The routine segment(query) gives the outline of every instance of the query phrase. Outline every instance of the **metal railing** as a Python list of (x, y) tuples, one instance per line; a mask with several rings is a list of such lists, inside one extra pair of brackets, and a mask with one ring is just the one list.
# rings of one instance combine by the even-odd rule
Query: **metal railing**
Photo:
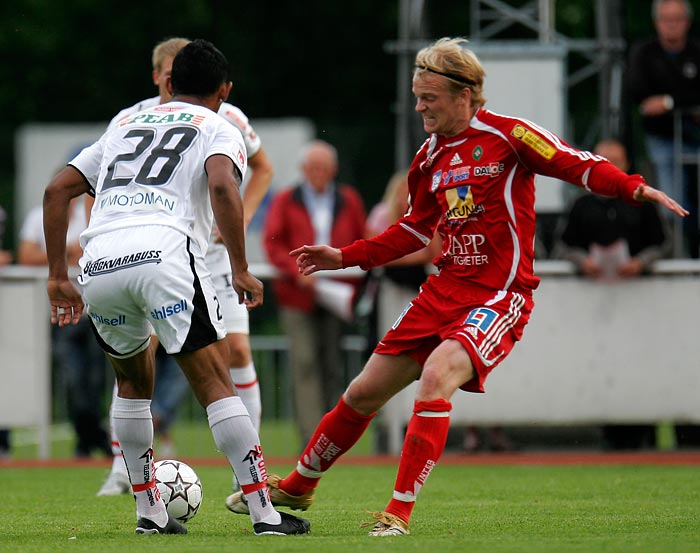
[[(689, 148), (685, 145), (683, 123), (684, 116), (691, 115), (700, 118), (700, 106), (690, 108), (674, 109), (673, 114), (673, 198), (682, 203), (685, 197), (683, 172), (686, 166), (696, 166), (697, 180), (693, 185), (700, 188), (700, 147)], [(683, 256), (683, 220), (675, 216), (672, 223), (673, 239), (673, 253), (675, 257)], [(696, 213), (700, 213), (700, 194), (696, 193), (696, 204), (694, 208)], [(695, 232), (700, 232), (696, 227)]]
[[(289, 339), (282, 335), (250, 335), (252, 355), (260, 384), (263, 420), (287, 420), (294, 418), (291, 369), (288, 352)], [(343, 362), (342, 371), (342, 382), (346, 385), (360, 372), (366, 359), (367, 340), (365, 336), (354, 334), (349, 334), (342, 337), (341, 348)], [(191, 392), (181, 407), (178, 420), (205, 420), (207, 416)]]

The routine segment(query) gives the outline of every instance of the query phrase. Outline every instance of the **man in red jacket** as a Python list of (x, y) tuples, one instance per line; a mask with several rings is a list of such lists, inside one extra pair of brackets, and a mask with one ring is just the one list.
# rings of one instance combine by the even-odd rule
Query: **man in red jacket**
[(282, 327), (290, 342), (290, 356), (294, 393), (294, 405), (302, 443), (308, 441), (321, 418), (339, 399), (344, 387), (340, 342), (342, 337), (343, 321), (317, 301), (316, 278), (300, 274), (294, 259), (289, 256), (289, 251), (305, 243), (326, 243), (338, 247), (347, 246), (364, 235), (366, 212), (361, 198), (355, 188), (334, 182), (338, 171), (337, 151), (333, 146), (323, 141), (314, 141), (306, 146), (301, 157), (302, 182), (278, 193), (271, 203), (265, 222), (264, 245), (269, 259), (280, 275), (272, 284), (279, 308)]
[[(413, 81), (416, 109), (429, 136), (412, 161), (408, 178), (410, 201), (408, 213), (378, 236), (340, 248), (327, 245), (304, 245), (292, 251), (301, 275), (358, 265), (367, 270), (427, 246), (436, 230), (442, 236), (443, 250), (435, 262), (440, 272), (430, 277), (379, 343), (361, 373), (354, 379), (333, 410), (325, 415), (294, 469), (284, 480), (272, 474), (268, 480), (272, 504), (305, 510), (311, 505), (315, 489), (324, 473), (357, 442), (378, 410), (395, 394), (418, 379), (412, 418), (408, 425), (392, 495), (385, 509), (374, 514), (370, 536), (405, 535), (417, 497), (444, 450), (450, 421), (451, 398), (458, 389), (482, 393), (487, 375), (507, 356), (522, 335), (533, 307), (533, 292), (539, 281), (533, 270), (535, 226), (535, 174), (541, 174), (565, 180), (599, 194), (620, 197), (632, 204), (647, 201), (657, 202), (681, 217), (688, 213), (665, 194), (648, 186), (640, 175), (628, 175), (600, 156), (575, 149), (553, 134), (524, 119), (500, 115), (484, 109), (483, 84), (485, 72), (476, 56), (464, 47), (465, 39), (444, 38), (417, 53)], [(246, 513), (245, 500), (241, 495), (226, 504), (232, 512)]]

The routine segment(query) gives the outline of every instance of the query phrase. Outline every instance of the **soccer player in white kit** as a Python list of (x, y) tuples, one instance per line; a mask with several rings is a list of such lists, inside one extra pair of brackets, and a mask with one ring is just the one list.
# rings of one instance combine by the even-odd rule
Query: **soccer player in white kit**
[[(249, 333), (249, 314), (244, 305), (238, 303), (237, 296), (233, 290), (231, 269), (227, 251), (214, 227), (205, 261), (208, 268), (211, 272), (226, 327), (229, 350), (229, 372), (237, 393), (247, 408), (256, 431), (260, 431), (262, 408), (259, 384), (251, 352)], [(243, 195), (244, 225), (246, 229), (271, 184), (273, 168), (260, 139), (243, 111), (229, 103), (223, 101), (217, 113), (241, 131), (245, 144), (251, 173), (244, 188)], [(114, 128), (122, 120), (144, 109), (151, 108), (169, 101), (170, 95), (165, 85), (167, 79), (170, 75), (174, 56), (190, 41), (184, 38), (171, 38), (156, 45), (152, 58), (154, 84), (159, 88), (159, 95), (139, 102), (121, 111), (111, 120), (108, 129)], [(112, 445), (113, 461), (110, 473), (98, 492), (97, 496), (108, 496), (129, 493), (128, 479), (119, 444), (112, 431)], [(169, 396), (166, 400), (172, 405), (178, 405), (187, 391), (187, 383), (178, 373), (169, 373), (168, 379), (178, 381), (168, 382)], [(234, 478), (234, 491), (239, 488)], [(161, 398), (156, 388), (156, 398)], [(115, 387), (113, 397), (117, 396)]]
[[(256, 535), (308, 533), (309, 522), (273, 509), (266, 486), (267, 472), (258, 435), (240, 398), (234, 392), (226, 361), (225, 329), (213, 283), (204, 261), (214, 215), (230, 259), (237, 299), (251, 309), (262, 304), (262, 284), (248, 270), (245, 249), (242, 202), (238, 189), (247, 169), (245, 146), (240, 132), (215, 113), (231, 90), (226, 59), (209, 41), (197, 40), (184, 47), (175, 58), (170, 79), (174, 100), (128, 117), (70, 162), (49, 184), (44, 195), (44, 223), (49, 263), (48, 291), (52, 324), (76, 324), (83, 311), (83, 297), (97, 337), (115, 370), (119, 392), (113, 407), (114, 426), (126, 463), (137, 508), (136, 534), (185, 534), (187, 529), (169, 515), (155, 485), (153, 430), (150, 407), (155, 369), (150, 340), (153, 329), (167, 352), (175, 356), (200, 403), (206, 408), (209, 424), (217, 447), (226, 455), (251, 506), (251, 518)], [(70, 199), (91, 192), (96, 196), (90, 224), (81, 237), (84, 254), (80, 261), (82, 296), (68, 278), (65, 243)]]

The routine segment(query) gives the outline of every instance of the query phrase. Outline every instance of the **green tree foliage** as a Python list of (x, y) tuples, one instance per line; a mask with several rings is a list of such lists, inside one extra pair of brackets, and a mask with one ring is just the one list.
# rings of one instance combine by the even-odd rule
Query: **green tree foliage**
[(155, 93), (150, 77), (150, 52), (156, 42), (172, 36), (209, 39), (230, 58), (234, 86), (232, 100), (254, 118), (285, 117), (308, 117), (314, 122), (321, 137), (337, 145), (341, 156), (341, 177), (359, 187), (370, 202), (378, 199), (393, 166), (393, 116), (390, 109), (395, 92), (395, 63), (392, 55), (383, 51), (384, 42), (395, 37), (397, 6), (396, 2), (377, 3), (370, 0), (342, 3), (319, 1), (297, 3), (216, 1), (129, 2), (80, 0), (16, 0), (0, 4), (0, 60), (4, 74), (0, 82), (0, 97), (7, 109), (0, 128), (0, 203), (12, 206), (13, 152), (14, 131), (20, 124), (32, 122), (84, 122), (107, 121), (120, 109)]
[[(394, 167), (394, 134), (396, 87), (396, 57), (386, 49), (387, 42), (398, 38), (399, 0), (336, 2), (321, 0), (285, 3), (267, 1), (177, 0), (148, 2), (105, 0), (16, 0), (0, 3), (0, 99), (6, 111), (0, 123), (0, 202), (12, 216), (14, 131), (22, 124), (33, 122), (93, 122), (109, 120), (120, 109), (155, 93), (150, 77), (150, 56), (153, 45), (164, 38), (179, 36), (212, 40), (230, 59), (234, 84), (232, 99), (253, 118), (308, 117), (315, 123), (319, 136), (337, 145), (341, 156), (341, 178), (359, 187), (369, 207), (379, 199)], [(425, 37), (469, 36), (469, 0), (429, 0), (425, 2)], [(594, 3), (589, 0), (557, 0), (557, 30), (570, 37), (591, 38), (595, 32)], [(653, 33), (649, 15), (651, 0), (639, 0), (624, 3), (630, 40)], [(597, 95), (593, 81), (572, 92), (571, 109), (586, 121), (595, 110)], [(497, 38), (534, 38), (531, 30), (515, 27)], [(526, 0), (509, 0), (510, 5), (524, 5)], [(699, 0), (693, 0), (697, 13)]]

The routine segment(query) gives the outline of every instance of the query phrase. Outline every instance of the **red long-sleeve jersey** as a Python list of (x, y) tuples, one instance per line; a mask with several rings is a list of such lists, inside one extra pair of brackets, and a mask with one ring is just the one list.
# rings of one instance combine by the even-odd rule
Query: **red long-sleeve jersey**
[(437, 229), (443, 240), (442, 252), (434, 261), (441, 275), (449, 279), (492, 289), (528, 292), (536, 288), (539, 282), (533, 271), (535, 227), (535, 173), (557, 178), (606, 196), (618, 196), (633, 204), (634, 190), (645, 181), (638, 175), (627, 175), (600, 156), (574, 148), (552, 133), (526, 120), (496, 114), (481, 108), (473, 117), (468, 128), (459, 135), (449, 138), (434, 134), (425, 141), (414, 158), (408, 176), (410, 198), (408, 212), (382, 234), (367, 240), (359, 240), (342, 249), (344, 267), (358, 265), (365, 269), (384, 264), (427, 245)]

